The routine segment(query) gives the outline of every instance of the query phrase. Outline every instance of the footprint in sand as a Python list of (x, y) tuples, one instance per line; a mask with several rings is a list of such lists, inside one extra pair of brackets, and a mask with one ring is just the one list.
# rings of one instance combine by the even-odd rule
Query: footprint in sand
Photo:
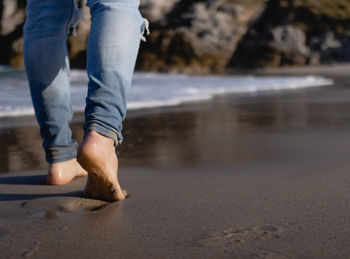
[(26, 215), (38, 218), (42, 218), (44, 219), (51, 220), (66, 214), (69, 213), (79, 213), (94, 212), (102, 210), (112, 203), (103, 201), (91, 199), (71, 197), (49, 197), (47, 198), (42, 198), (34, 199), (26, 202), (21, 206), (27, 211)]
[(35, 242), (32, 247), (26, 250), (22, 255), (22, 257), (27, 258), (29, 258), (33, 256), (38, 249), (39, 251), (40, 245), (41, 247), (41, 242)]
[(279, 239), (282, 233), (282, 229), (274, 226), (269, 226), (265, 226), (253, 227), (234, 227), (227, 229), (223, 231), (217, 231), (210, 235), (206, 238), (195, 241), (195, 245), (202, 247), (214, 247), (223, 251), (229, 254), (235, 258), (270, 258), (283, 259), (288, 257), (281, 254), (275, 251), (270, 250), (255, 246), (255, 241), (274, 240)]

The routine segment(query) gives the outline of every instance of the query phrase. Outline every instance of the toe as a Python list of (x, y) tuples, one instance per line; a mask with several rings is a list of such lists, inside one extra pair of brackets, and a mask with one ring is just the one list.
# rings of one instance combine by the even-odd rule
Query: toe
[(120, 201), (126, 199), (127, 195), (127, 194), (126, 190), (121, 190), (123, 191), (118, 191), (116, 194), (115, 199), (116, 201)]
[(122, 191), (125, 197), (126, 199), (128, 195), (127, 196), (127, 192), (124, 188)]

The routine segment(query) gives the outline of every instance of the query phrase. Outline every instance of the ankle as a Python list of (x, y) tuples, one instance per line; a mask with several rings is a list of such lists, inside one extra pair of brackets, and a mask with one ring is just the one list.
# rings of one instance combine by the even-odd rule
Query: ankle
[(84, 142), (92, 142), (97, 144), (101, 142), (110, 146), (114, 146), (114, 140), (111, 138), (101, 134), (95, 131), (91, 130), (86, 135), (84, 139)]
[(61, 185), (66, 184), (73, 180), (75, 177), (87, 175), (87, 173), (81, 167), (78, 163), (76, 159), (76, 158), (70, 160), (62, 162), (54, 163), (50, 163), (49, 166), (48, 174), (46, 180), (47, 184), (56, 185)]
[(114, 151), (114, 140), (110, 138), (100, 134), (98, 132), (94, 131), (89, 131), (84, 138), (84, 139), (79, 149), (78, 154), (78, 161), (80, 156), (96, 156), (98, 157), (105, 150), (113, 149)]

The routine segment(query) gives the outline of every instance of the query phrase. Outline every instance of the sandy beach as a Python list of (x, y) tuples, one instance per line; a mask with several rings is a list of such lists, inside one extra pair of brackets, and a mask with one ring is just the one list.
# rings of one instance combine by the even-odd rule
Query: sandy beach
[[(350, 144), (350, 95), (349, 66), (336, 66), (327, 68), (260, 70), (255, 72), (260, 75), (323, 75), (333, 80), (335, 85), (269, 93), (219, 96), (209, 101), (190, 103), (179, 106), (130, 112), (124, 126), (125, 143), (118, 149), (120, 161), (120, 183), (128, 190), (129, 198), (121, 202), (110, 203), (82, 198), (82, 192), (86, 179), (80, 178), (65, 186), (47, 186), (43, 184), (46, 168), (37, 126), (32, 118), (16, 119), (1, 119), (4, 126), (0, 131), (0, 258), (7, 258), (348, 258), (350, 253)], [(72, 127), (76, 139), (82, 140), (81, 117), (79, 113), (75, 118)], [(26, 119), (25, 127), (20, 124)]]

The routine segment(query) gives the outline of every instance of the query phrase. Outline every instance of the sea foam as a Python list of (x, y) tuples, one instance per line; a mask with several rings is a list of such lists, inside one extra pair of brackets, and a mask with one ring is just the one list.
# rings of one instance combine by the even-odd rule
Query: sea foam
[[(128, 110), (177, 105), (187, 102), (193, 102), (210, 99), (217, 95), (232, 94), (256, 93), (270, 91), (272, 95), (277, 91), (289, 90), (294, 89), (330, 85), (333, 81), (323, 77), (315, 76), (206, 76), (191, 76), (175, 74), (141, 73), (135, 73), (128, 100)], [(2, 68), (0, 72), (1, 95), (0, 96), (0, 117), (27, 115), (34, 114), (27, 82), (24, 71), (16, 71)], [(74, 111), (83, 111), (85, 103), (88, 79), (85, 71), (79, 70), (71, 70), (71, 98)]]

